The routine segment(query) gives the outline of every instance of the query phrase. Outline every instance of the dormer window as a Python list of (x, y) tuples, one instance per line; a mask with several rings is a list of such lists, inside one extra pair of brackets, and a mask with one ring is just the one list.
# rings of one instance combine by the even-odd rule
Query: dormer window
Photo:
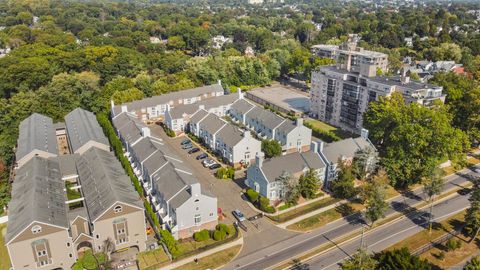
[(34, 226), (33, 226), (31, 230), (33, 234), (37, 234), (42, 232), (42, 230), (41, 226), (37, 225), (36, 225)]
[(118, 205), (114, 207), (114, 213), (119, 213), (123, 211), (123, 207), (120, 205)]

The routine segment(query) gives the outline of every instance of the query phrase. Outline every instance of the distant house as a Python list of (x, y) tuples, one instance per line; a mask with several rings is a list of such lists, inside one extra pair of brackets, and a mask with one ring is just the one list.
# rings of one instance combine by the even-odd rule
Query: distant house
[(277, 201), (283, 198), (285, 192), (283, 183), (277, 179), (284, 173), (290, 174), (293, 178), (297, 179), (311, 169), (315, 170), (319, 180), (323, 182), (326, 168), (325, 164), (319, 154), (320, 153), (313, 151), (302, 152), (296, 152), (264, 160), (263, 152), (256, 156), (255, 164), (248, 168), (247, 173), (246, 185), (258, 192), (272, 201)]
[(222, 35), (218, 35), (212, 38), (212, 47), (215, 49), (221, 49), (224, 45), (228, 43), (232, 43), (232, 39), (224, 36)]
[(289, 153), (297, 151), (306, 151), (310, 149), (311, 137), (311, 130), (303, 125), (303, 119), (298, 117), (296, 121), (283, 118), (272, 112), (259, 107), (244, 99), (238, 99), (231, 107), (229, 111), (229, 116), (236, 122), (255, 132), (260, 137), (264, 139), (275, 140), (281, 144), (283, 153)]
[(199, 87), (191, 89), (178, 91), (134, 101), (119, 105), (112, 104), (112, 110), (111, 112), (113, 117), (123, 112), (128, 112), (133, 113), (142, 121), (162, 119), (168, 107), (173, 108), (178, 105), (191, 104), (210, 98), (224, 95), (224, 90), (220, 83), (207, 86)]

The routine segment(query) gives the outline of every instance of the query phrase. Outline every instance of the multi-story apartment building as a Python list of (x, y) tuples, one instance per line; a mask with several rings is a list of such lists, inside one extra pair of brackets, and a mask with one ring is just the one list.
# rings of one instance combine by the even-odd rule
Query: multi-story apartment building
[(201, 139), (205, 145), (222, 156), (223, 160), (235, 167), (238, 167), (248, 165), (255, 159), (255, 155), (261, 151), (261, 142), (251, 136), (250, 131), (246, 130), (242, 130), (236, 126), (228, 122), (215, 114), (202, 110), (201, 110), (193, 115), (189, 123), (189, 131), (193, 134)]
[(358, 35), (354, 34), (350, 34), (347, 41), (338, 46), (339, 45), (314, 45), (311, 49), (313, 53), (321, 57), (333, 59), (345, 66), (342, 68), (348, 69), (359, 72), (361, 64), (371, 65), (383, 71), (388, 71), (388, 55), (378, 52), (366, 50), (356, 45), (359, 39)]
[(430, 105), (434, 100), (444, 101), (445, 96), (442, 92), (442, 87), (411, 80), (403, 71), (402, 76), (376, 76), (375, 66), (371, 65), (362, 65), (360, 72), (344, 69), (340, 65), (323, 67), (312, 73), (311, 96), (311, 114), (320, 120), (349, 131), (356, 133), (360, 133), (363, 122), (363, 114), (367, 109), (370, 102), (377, 100), (382, 96), (389, 96), (394, 92), (400, 92), (408, 103), (414, 102), (426, 106)]
[(179, 91), (134, 101), (119, 105), (111, 104), (112, 116), (115, 116), (123, 112), (127, 112), (134, 113), (137, 117), (143, 121), (163, 119), (165, 113), (168, 107), (173, 108), (180, 105), (192, 104), (210, 98), (224, 95), (224, 91), (220, 81), (217, 84)]
[(229, 111), (229, 116), (236, 122), (255, 132), (261, 138), (278, 141), (282, 147), (282, 151), (285, 153), (308, 151), (310, 149), (311, 137), (311, 130), (303, 125), (303, 119), (298, 117), (296, 121), (283, 118), (272, 112), (261, 108), (244, 99), (240, 99), (233, 103)]
[[(33, 143), (17, 146), (16, 158), (22, 160), (22, 166), (16, 167), (12, 193), (12, 199), (9, 204), (9, 218), (6, 236), (6, 243), (13, 269), (70, 269), (77, 259), (85, 250), (102, 251), (104, 245), (108, 242), (117, 250), (131, 248), (137, 251), (144, 251), (146, 247), (146, 229), (143, 203), (131, 184), (130, 180), (113, 153), (109, 151), (108, 143), (94, 115), (81, 109), (76, 109), (65, 117), (65, 124), (56, 125), (57, 127), (65, 126), (67, 132), (58, 134), (61, 139), (55, 138), (55, 129), (50, 118), (37, 114), (33, 114), (22, 122), (19, 131), (19, 142), (28, 141)], [(47, 143), (46, 149), (55, 149), (52, 143), (69, 142), (68, 149), (58, 156), (52, 150), (45, 156), (42, 151), (30, 156), (24, 154), (37, 151), (42, 142)], [(70, 154), (69, 149), (82, 151)]]
[(203, 109), (220, 117), (224, 117), (227, 113), (233, 103), (241, 97), (241, 91), (234, 94), (225, 95), (213, 98), (208, 99), (192, 104), (184, 105), (180, 105), (173, 108), (167, 107), (167, 111), (165, 113), (165, 119), (164, 124), (169, 128), (174, 131), (177, 135), (185, 131), (185, 129), (190, 121), (191, 116), (199, 110)]
[(140, 180), (157, 216), (165, 229), (169, 229), (176, 239), (191, 237), (194, 232), (204, 229), (214, 229), (217, 224), (217, 198), (213, 196), (203, 189), (187, 164), (172, 151), (162, 140), (151, 135), (149, 128), (132, 114), (124, 112), (114, 117), (112, 121), (125, 148), (125, 155), (129, 160), (134, 172)]

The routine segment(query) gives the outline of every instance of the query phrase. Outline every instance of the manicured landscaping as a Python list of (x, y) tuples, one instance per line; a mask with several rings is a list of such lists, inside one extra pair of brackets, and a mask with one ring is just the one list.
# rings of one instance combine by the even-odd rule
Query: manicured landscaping
[(323, 140), (328, 143), (330, 142), (337, 141), (347, 138), (351, 137), (354, 135), (350, 133), (337, 128), (315, 119), (307, 119), (309, 120), (305, 120), (304, 125), (309, 128), (312, 129), (312, 135)]
[(142, 252), (138, 254), (137, 253), (137, 258), (140, 270), (147, 269), (158, 269), (163, 266), (170, 263), (170, 261), (167, 255), (163, 249), (164, 248), (160, 247), (154, 250)]
[(213, 254), (205, 257), (201, 258), (196, 262), (193, 261), (187, 264), (185, 264), (179, 267), (173, 270), (192, 270), (215, 269), (221, 266), (226, 264), (230, 261), (237, 255), (241, 248), (241, 244), (236, 246), (232, 247)]
[(267, 217), (276, 222), (281, 223), (288, 221), (295, 218), (306, 214), (310, 212), (327, 206), (338, 202), (341, 199), (337, 199), (330, 197), (326, 197), (328, 198), (323, 199), (307, 204), (301, 206), (297, 206), (291, 207), (289, 208), (293, 208), (291, 210), (281, 214), (277, 215), (268, 215)]
[(215, 230), (211, 231), (205, 230), (195, 233), (193, 239), (191, 238), (178, 241), (178, 247), (182, 253), (182, 257), (187, 256), (191, 253), (195, 252), (195, 251), (217, 243), (220, 241), (234, 237), (236, 231), (233, 225), (222, 224), (218, 224)]
[(7, 228), (6, 223), (2, 224), (0, 224), (0, 270), (9, 270), (10, 266), (10, 262), (9, 255), (7, 249), (5, 245), (4, 238), (6, 234)]
[[(76, 190), (71, 188), (72, 186), (73, 188), (74, 184), (70, 182), (66, 181), (65, 184), (67, 196), (68, 200), (72, 200), (81, 198), (81, 194), (79, 191), (79, 189)], [(69, 206), (70, 209), (74, 209), (82, 206), (83, 205), (81, 201), (80, 202), (70, 203)]]
[(93, 254), (91, 250), (87, 250), (83, 255), (73, 266), (72, 269), (75, 270), (84, 270), (82, 269), (92, 270), (99, 269), (100, 265), (106, 262), (107, 257), (106, 254), (102, 253), (96, 253), (95, 256)]

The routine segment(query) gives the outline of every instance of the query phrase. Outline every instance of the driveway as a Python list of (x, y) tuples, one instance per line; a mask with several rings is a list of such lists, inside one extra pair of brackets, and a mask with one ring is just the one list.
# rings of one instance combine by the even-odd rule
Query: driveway
[[(193, 173), (201, 184), (202, 188), (207, 190), (218, 198), (218, 205), (226, 216), (223, 222), (227, 223), (231, 223), (236, 220), (231, 213), (234, 209), (239, 209), (248, 218), (259, 213), (251, 208), (242, 198), (242, 189), (246, 187), (243, 185), (244, 177), (233, 181), (216, 179), (211, 170), (204, 168), (200, 161), (195, 159), (201, 152), (189, 155), (187, 150), (182, 149), (180, 144), (187, 136), (181, 136), (174, 138), (168, 137), (160, 126), (153, 124), (150, 128), (153, 135), (159, 137), (174, 150), (181, 159), (188, 163)], [(274, 225), (266, 218), (262, 218), (254, 221), (247, 221), (243, 223), (247, 226), (247, 231), (241, 231), (244, 238), (244, 246), (239, 256), (245, 255), (254, 252), (260, 248), (266, 247), (272, 244), (286, 239), (298, 234), (293, 232), (281, 229)]]
[(115, 252), (111, 254), (112, 265), (112, 269), (119, 270), (139, 270), (136, 259), (136, 255), (138, 252), (138, 248), (132, 248), (134, 247), (119, 252)]

